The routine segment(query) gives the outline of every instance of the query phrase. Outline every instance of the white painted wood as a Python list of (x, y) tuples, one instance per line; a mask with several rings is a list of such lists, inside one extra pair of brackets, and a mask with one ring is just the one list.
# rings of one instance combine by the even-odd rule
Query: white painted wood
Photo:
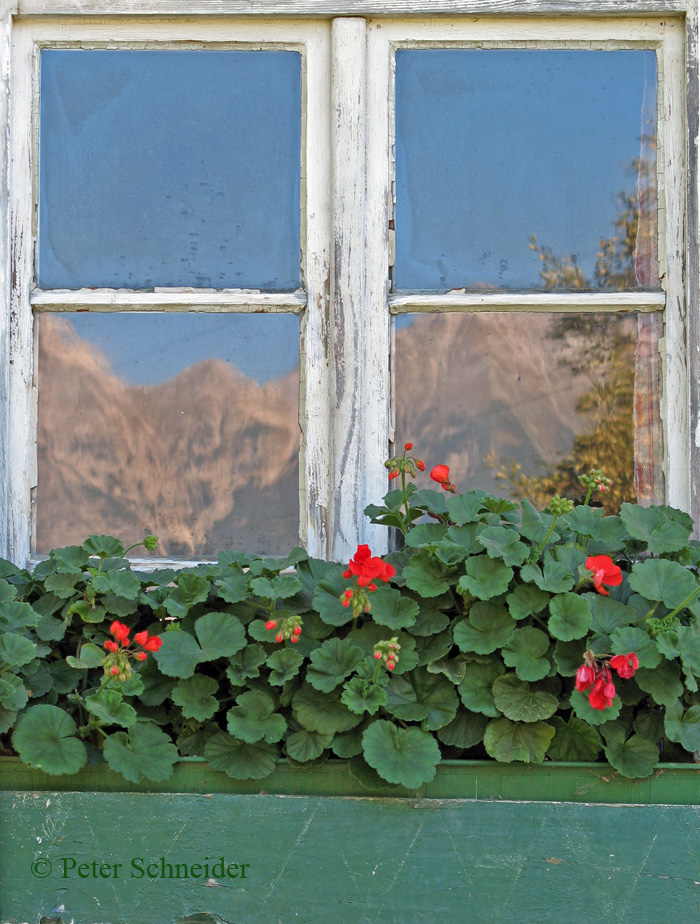
[(302, 235), (305, 239), (303, 270), (307, 299), (306, 310), (302, 316), (300, 369), (302, 386), (301, 424), (304, 432), (300, 465), (301, 541), (312, 556), (326, 559), (329, 554), (329, 513), (332, 494), (330, 480), (330, 408), (329, 311), (331, 219), (330, 206), (330, 65), (330, 31), (326, 24), (319, 24), (309, 39), (305, 59), (305, 152), (302, 202), (304, 202)]
[(371, 423), (366, 402), (368, 376), (364, 367), (367, 350), (373, 334), (375, 315), (364, 303), (365, 270), (366, 134), (366, 23), (364, 19), (348, 18), (333, 20), (331, 34), (332, 54), (331, 79), (332, 222), (333, 246), (331, 257), (331, 295), (330, 356), (334, 371), (332, 382), (331, 427), (333, 454), (331, 472), (332, 490), (330, 554), (333, 559), (346, 562), (354, 552), (364, 524), (361, 511), (366, 504), (363, 471), (367, 463), (365, 432)]
[(699, 142), (700, 126), (699, 21), (697, 0), (690, 0), (686, 22), (686, 78), (687, 90), (686, 109), (687, 181), (686, 276), (685, 281), (688, 334), (690, 457), (690, 512), (696, 524), (695, 537), (700, 536), (700, 443), (700, 315), (698, 311), (700, 300), (700, 197)]
[(663, 358), (665, 369), (662, 409), (664, 433), (668, 503), (676, 507), (690, 511), (689, 420), (688, 340), (685, 276), (686, 251), (685, 247), (686, 157), (685, 112), (686, 71), (685, 66), (685, 32), (680, 24), (669, 24), (666, 39), (659, 54), (661, 90), (659, 114), (659, 136), (662, 143), (659, 147), (660, 207), (660, 241), (664, 242), (666, 303)]
[(14, 561), (24, 565), (29, 559), (31, 532), (31, 473), (35, 472), (36, 432), (33, 423), (33, 328), (29, 295), (32, 281), (33, 241), (32, 218), (32, 137), (34, 53), (29, 31), (16, 25), (13, 31), (10, 137), (11, 162), (10, 173), (11, 270), (10, 305), (9, 430), (7, 463), (8, 485), (8, 516), (7, 535), (8, 553)]
[(238, 290), (210, 292), (190, 289), (180, 290), (172, 288), (147, 292), (103, 289), (61, 290), (44, 291), (36, 289), (31, 292), (31, 304), (35, 311), (69, 312), (74, 311), (112, 312), (121, 310), (132, 311), (254, 312), (286, 312), (301, 313), (307, 305), (306, 293), (274, 293), (246, 292)]
[(394, 314), (421, 312), (476, 312), (483, 311), (570, 312), (574, 313), (597, 312), (655, 312), (664, 310), (666, 298), (664, 292), (568, 292), (559, 294), (547, 291), (528, 293), (481, 293), (452, 291), (444, 294), (409, 295), (394, 295), (389, 297), (390, 310)]
[[(10, 366), (9, 337), (10, 317), (10, 240), (9, 165), (10, 161), (9, 134), (12, 20), (10, 10), (4, 10), (0, 19), (0, 252), (0, 469), (4, 469), (4, 464), (8, 457), (9, 370)], [(3, 470), (0, 491), (0, 556), (7, 557), (8, 491), (7, 479)]]
[(450, 14), (480, 15), (549, 14), (576, 16), (591, 14), (616, 15), (643, 15), (651, 13), (683, 13), (687, 6), (686, 0), (185, 0), (79, 0), (15, 0), (21, 15), (102, 15), (195, 16), (247, 16), (254, 15), (335, 17), (340, 16), (418, 16)]

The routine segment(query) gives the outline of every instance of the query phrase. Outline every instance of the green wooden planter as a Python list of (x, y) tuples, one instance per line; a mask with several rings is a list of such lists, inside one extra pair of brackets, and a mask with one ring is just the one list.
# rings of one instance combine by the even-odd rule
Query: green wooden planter
[(282, 765), (264, 781), (239, 783), (196, 759), (181, 761), (169, 781), (135, 787), (103, 766), (86, 768), (73, 778), (56, 778), (26, 769), (17, 759), (0, 758), (0, 922), (62, 921), (83, 924), (170, 924), (194, 915), (197, 924), (375, 924), (465, 924), (493, 924), (515, 920), (529, 924), (574, 924), (590, 917), (619, 924), (688, 922), (700, 919), (700, 768), (690, 764), (662, 766), (650, 779), (631, 782), (603, 764), (502, 765), (492, 762), (443, 762), (434, 781), (416, 793), (370, 794), (350, 777), (345, 764), (334, 760), (313, 771)]

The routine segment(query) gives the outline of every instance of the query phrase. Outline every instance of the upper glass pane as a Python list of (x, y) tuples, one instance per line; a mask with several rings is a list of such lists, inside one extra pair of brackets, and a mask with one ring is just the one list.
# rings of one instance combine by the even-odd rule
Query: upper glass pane
[(173, 558), (214, 558), (220, 550), (230, 548), (263, 554), (284, 554), (299, 541), (299, 319), (288, 314), (119, 313), (38, 314), (38, 479), (36, 509), (36, 552), (46, 554), (54, 547), (82, 543), (89, 533), (115, 534), (129, 545), (151, 531), (161, 538), (155, 555)]
[(294, 51), (44, 50), (41, 54), (40, 171), (39, 242), (37, 276), (41, 288), (115, 287), (138, 289), (172, 286), (293, 290), (300, 285), (301, 56)]
[(656, 60), (654, 51), (411, 49), (396, 52), (396, 254), (393, 278), (394, 290), (440, 292), (461, 288), (472, 290), (595, 289), (602, 286), (620, 289), (658, 287), (656, 175)]

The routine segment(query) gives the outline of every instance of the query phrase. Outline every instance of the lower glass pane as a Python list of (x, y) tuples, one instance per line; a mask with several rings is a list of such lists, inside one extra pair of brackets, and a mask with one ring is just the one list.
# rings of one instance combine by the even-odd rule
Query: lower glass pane
[(660, 503), (663, 498), (659, 402), (659, 341), (662, 319), (657, 315), (471, 313), (467, 314), (409, 315), (396, 318), (396, 446), (411, 440), (429, 469), (436, 464), (448, 464), (451, 479), (460, 491), (476, 488), (515, 498), (526, 496), (540, 505), (548, 502), (554, 492), (576, 499), (581, 493), (578, 474), (599, 467), (614, 483), (604, 505), (609, 513), (618, 510), (621, 502)]
[(295, 315), (110, 314), (38, 314), (38, 474), (35, 551), (44, 555), (53, 547), (82, 543), (89, 533), (113, 533), (130, 545), (151, 531), (161, 538), (154, 556), (189, 559), (212, 558), (222, 549), (235, 548), (262, 554), (286, 553), (299, 539), (299, 425), (299, 321)]

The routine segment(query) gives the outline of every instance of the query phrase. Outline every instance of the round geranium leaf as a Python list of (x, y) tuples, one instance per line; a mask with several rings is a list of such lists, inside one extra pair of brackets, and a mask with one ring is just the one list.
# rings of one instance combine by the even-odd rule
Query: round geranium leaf
[(218, 689), (218, 684), (215, 679), (201, 674), (196, 674), (189, 678), (179, 681), (172, 691), (171, 697), (174, 703), (180, 706), (184, 718), (192, 718), (201, 722), (213, 717), (220, 707), (215, 695)]
[(164, 632), (160, 637), (162, 641), (161, 649), (154, 653), (154, 657), (162, 673), (170, 677), (185, 679), (191, 676), (201, 659), (201, 650), (193, 636), (183, 630), (178, 629)]
[(503, 660), (507, 666), (515, 669), (518, 678), (527, 681), (536, 681), (545, 677), (549, 672), (551, 664), (548, 658), (544, 657), (549, 650), (549, 637), (542, 631), (534, 627), (527, 626), (515, 629), (508, 643), (502, 650)]
[(25, 764), (51, 775), (76, 774), (87, 763), (87, 752), (82, 742), (75, 737), (76, 725), (72, 718), (62, 709), (49, 705), (38, 705), (30, 708), (19, 718), (12, 739), (13, 746)]
[(597, 730), (572, 714), (566, 723), (561, 717), (553, 716), (549, 723), (555, 727), (555, 735), (547, 752), (548, 758), (558, 761), (596, 761), (602, 746)]
[(479, 535), (478, 540), (485, 548), (489, 557), (502, 559), (507, 566), (519, 566), (528, 558), (530, 550), (528, 546), (520, 541), (520, 534), (515, 530), (502, 527), (486, 527)]
[(305, 729), (301, 729), (291, 734), (286, 740), (285, 745), (287, 754), (291, 759), (300, 763), (305, 763), (319, 757), (325, 749), (329, 747), (334, 735), (325, 735)]
[(595, 709), (590, 705), (589, 698), (587, 693), (574, 690), (571, 694), (570, 702), (576, 716), (591, 725), (598, 726), (610, 721), (614, 720), (619, 716), (622, 706), (619, 696), (614, 698), (611, 706), (601, 710)]
[(493, 684), (496, 679), (504, 674), (505, 670), (500, 660), (486, 663), (470, 663), (466, 665), (464, 676), (458, 687), (458, 691), (463, 704), (468, 710), (484, 714), (489, 717), (495, 717), (501, 714), (495, 705), (493, 693)]
[(501, 560), (489, 558), (487, 554), (468, 558), (465, 565), (466, 574), (461, 578), (458, 585), (460, 590), (465, 590), (473, 596), (485, 601), (489, 600), (506, 592), (514, 571)]
[(612, 653), (615, 655), (633, 652), (637, 655), (640, 668), (656, 668), (662, 660), (662, 656), (658, 649), (656, 642), (648, 634), (643, 628), (625, 627), (614, 630), (611, 636)]
[(13, 673), (6, 673), (0, 676), (0, 704), (6, 709), (15, 711), (22, 708), (27, 704), (29, 697), (29, 693), (21, 678)]
[(630, 778), (640, 778), (649, 776), (658, 763), (659, 753), (657, 746), (646, 738), (636, 734), (627, 739), (625, 730), (621, 727), (612, 727), (606, 734), (605, 756), (610, 764), (623, 776)]
[(566, 642), (584, 637), (587, 633), (591, 623), (591, 611), (587, 600), (583, 597), (573, 593), (563, 593), (553, 597), (549, 604), (550, 614), (548, 625), (550, 632), (556, 639)]
[(103, 724), (112, 725), (118, 725), (125, 728), (131, 727), (137, 720), (136, 710), (130, 705), (123, 702), (122, 694), (115, 690), (104, 689), (85, 698), (85, 705), (89, 712), (97, 717)]
[(425, 598), (436, 597), (446, 593), (449, 589), (449, 582), (445, 579), (448, 571), (446, 566), (435, 558), (430, 551), (425, 549), (411, 557), (409, 565), (404, 568), (403, 575), (409, 588)]
[(296, 650), (292, 648), (281, 648), (272, 653), (267, 660), (267, 665), (271, 671), (269, 678), (269, 683), (274, 686), (282, 686), (288, 681), (297, 675), (304, 659), (302, 655)]
[(391, 793), (397, 789), (399, 785), (389, 783), (384, 779), (369, 765), (361, 754), (361, 749), (357, 754), (353, 755), (348, 762), (348, 770), (351, 777), (356, 781), (360, 783), (362, 787), (368, 790), (376, 792)]
[(353, 713), (374, 715), (380, 707), (385, 706), (387, 702), (387, 694), (383, 686), (355, 676), (345, 684), (341, 699), (342, 703), (348, 707)]
[(274, 712), (274, 703), (271, 697), (261, 691), (247, 691), (238, 696), (236, 705), (227, 712), (228, 731), (236, 738), (247, 743), (254, 743), (261, 740), (271, 743), (279, 741), (287, 730), (287, 724), (284, 717)]
[(558, 701), (556, 697), (544, 691), (531, 690), (529, 682), (521, 681), (515, 674), (507, 674), (494, 680), (493, 689), (495, 707), (508, 718), (514, 721), (520, 721), (531, 723), (546, 719), (553, 715), (558, 707)]
[(700, 749), (700, 706), (694, 704), (684, 711), (681, 703), (677, 701), (666, 709), (665, 724), (666, 735), (672, 741), (679, 743), (687, 752), (693, 752)]
[(671, 661), (663, 660), (658, 666), (652, 669), (640, 668), (635, 675), (635, 679), (639, 687), (645, 692), (650, 694), (653, 700), (660, 705), (667, 706), (673, 705), (683, 693), (683, 686), (680, 676), (680, 668), (677, 661)]
[(111, 769), (121, 773), (130, 782), (137, 783), (144, 777), (149, 780), (158, 781), (169, 778), (172, 774), (174, 764), (178, 758), (178, 751), (168, 735), (150, 721), (136, 723), (127, 733), (119, 732), (108, 736), (104, 743), (104, 756)]
[(221, 612), (210, 612), (202, 616), (195, 622), (194, 630), (202, 650), (198, 660), (203, 661), (214, 660), (221, 657), (229, 657), (246, 647), (246, 636), (244, 627), (238, 619), (233, 615)]
[(512, 721), (502, 716), (489, 722), (484, 735), (484, 745), (488, 755), (501, 762), (519, 761), (537, 763), (542, 762), (556, 730), (552, 726), (542, 721), (527, 723)]
[(371, 594), (371, 614), (374, 622), (392, 629), (410, 628), (415, 624), (420, 608), (418, 602), (402, 594), (398, 590), (384, 584), (377, 587), (376, 591)]
[(460, 708), (456, 716), (449, 724), (438, 730), (437, 735), (440, 741), (449, 746), (466, 749), (474, 746), (482, 740), (488, 723), (488, 718), (484, 715), (476, 713)]
[(579, 668), (583, 662), (583, 656), (587, 646), (586, 639), (580, 639), (569, 642), (558, 641), (555, 646), (554, 651), (554, 660), (558, 669), (558, 673), (562, 676), (575, 676)]
[(522, 584), (515, 587), (512, 592), (508, 594), (506, 601), (510, 612), (514, 619), (519, 620), (524, 619), (531, 615), (541, 612), (546, 606), (550, 598), (549, 593), (532, 584)]
[(644, 507), (640, 505), (628, 503), (622, 503), (620, 511), (620, 517), (629, 534), (633, 538), (646, 543), (649, 551), (654, 555), (660, 555), (681, 550), (687, 545), (691, 530), (663, 512), (659, 507)]
[(634, 565), (629, 576), (629, 585), (634, 591), (647, 600), (662, 602), (670, 609), (674, 609), (682, 604), (693, 592), (698, 586), (696, 577), (688, 570), (676, 562), (665, 559), (648, 559)]
[(474, 652), (478, 654), (488, 654), (507, 644), (515, 628), (516, 624), (505, 607), (494, 603), (488, 603), (478, 602), (471, 607), (469, 618), (457, 623), (454, 629), (454, 641), (463, 652)]
[(330, 638), (310, 654), (310, 664), (307, 670), (307, 680), (314, 688), (323, 692), (330, 692), (351, 674), (364, 659), (364, 654), (361, 648), (347, 639)]
[(415, 727), (399, 728), (389, 721), (380, 720), (372, 723), (363, 734), (363, 752), (365, 760), (387, 782), (399, 784), (409, 789), (415, 789), (434, 778), (440, 757), (439, 747), (433, 736)]
[(359, 724), (362, 717), (353, 713), (340, 700), (338, 693), (328, 694), (316, 690), (308, 684), (304, 684), (300, 689), (296, 691), (292, 700), (293, 715), (300, 724), (309, 730), (325, 734), (347, 731)]
[(28, 639), (13, 633), (6, 633), (0, 636), (0, 663), (4, 662), (11, 666), (20, 667), (29, 663), (35, 658), (37, 649), (35, 644)]
[(274, 771), (279, 753), (276, 745), (265, 742), (247, 743), (238, 740), (224, 733), (217, 733), (207, 740), (204, 750), (204, 756), (213, 769), (223, 771), (233, 778), (239, 780), (264, 778)]
[(392, 678), (387, 688), (387, 711), (401, 720), (412, 721), (427, 720), (427, 727), (432, 731), (450, 723), (457, 712), (458, 700), (453, 684), (442, 675), (429, 673), (423, 668), (417, 668), (411, 674)]

